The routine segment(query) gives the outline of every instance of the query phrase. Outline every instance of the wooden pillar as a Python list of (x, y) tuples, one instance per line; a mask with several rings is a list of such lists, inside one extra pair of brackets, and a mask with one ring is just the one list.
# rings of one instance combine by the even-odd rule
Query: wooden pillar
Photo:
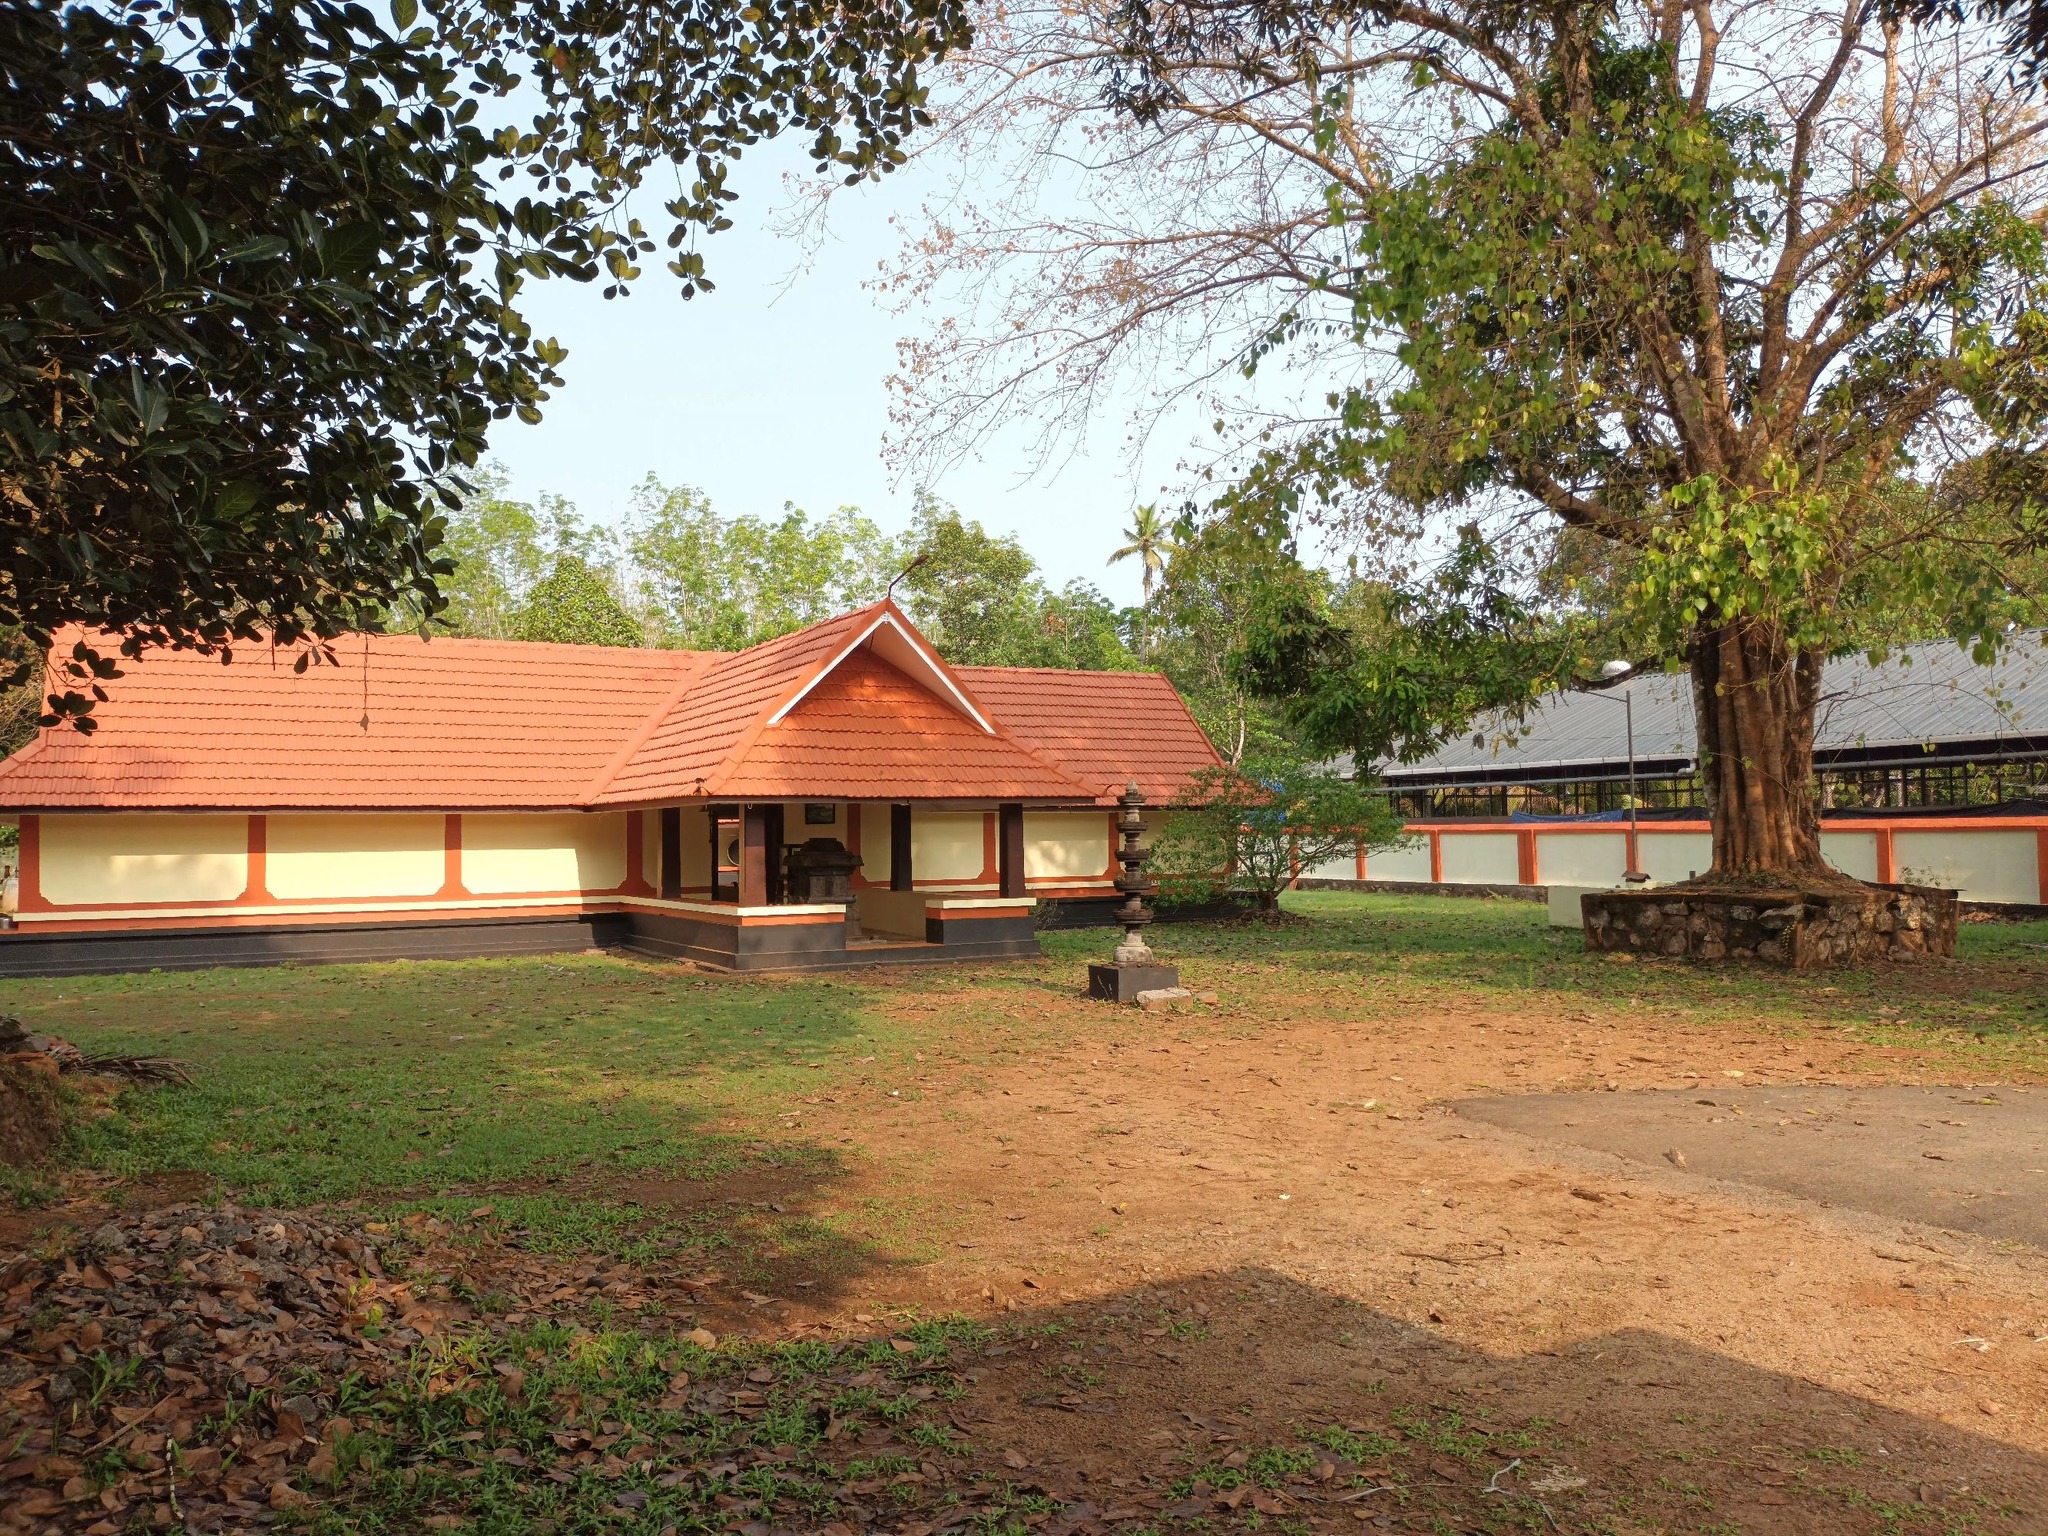
[(767, 841), (768, 827), (767, 807), (759, 805), (743, 805), (740, 810), (741, 830), (738, 887), (738, 904), (743, 907), (756, 907), (770, 904), (768, 884), (770, 859)]
[[(682, 896), (682, 848), (680, 807), (663, 807), (659, 813), (659, 863), (657, 887), (660, 898), (666, 900), (680, 900)], [(712, 831), (714, 845), (716, 838), (716, 826), (714, 821)], [(714, 847), (714, 872), (716, 867)]]
[(912, 889), (913, 880), (912, 859), (912, 807), (908, 803), (891, 804), (890, 842), (891, 856), (890, 889), (904, 891)]
[(1021, 897), (1026, 894), (1024, 812), (1022, 803), (1001, 803), (998, 809), (998, 847), (999, 893), (1005, 897)]
[(723, 860), (722, 842), (724, 834), (720, 823), (732, 824), (740, 814), (738, 807), (730, 805), (710, 805), (706, 811), (709, 835), (711, 900), (738, 900), (737, 876), (732, 877), (735, 883), (728, 885), (722, 883), (720, 871)]
[(1875, 877), (1877, 882), (1883, 884), (1896, 883), (1897, 877), (1893, 850), (1892, 831), (1889, 827), (1880, 827), (1874, 831), (1875, 855)]
[(1427, 831), (1430, 865), (1430, 880), (1434, 883), (1443, 883), (1443, 871), (1441, 832), (1433, 828)]
[(777, 802), (761, 807), (765, 864), (765, 889), (767, 904), (781, 904), (785, 899), (784, 883), (785, 805)]
[(1539, 883), (1536, 837), (1533, 828), (1521, 828), (1516, 831), (1518, 874), (1518, 884), (1531, 885)]

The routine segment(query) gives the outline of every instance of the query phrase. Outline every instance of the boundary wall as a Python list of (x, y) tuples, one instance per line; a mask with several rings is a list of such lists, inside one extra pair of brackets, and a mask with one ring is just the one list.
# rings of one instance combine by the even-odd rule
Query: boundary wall
[[(1460, 818), (1408, 823), (1410, 841), (1403, 847), (1329, 861), (1300, 871), (1299, 884), (1321, 886), (1390, 881), (1414, 886), (1536, 888), (1554, 884), (1601, 887), (1618, 886), (1629, 864), (1630, 836), (1627, 822), (1560, 823)], [(1872, 883), (1910, 883), (1957, 890), (1968, 904), (2027, 906), (2048, 905), (2048, 816), (1976, 817), (1828, 818), (1822, 829), (1822, 853), (1838, 870)], [(1705, 871), (1711, 861), (1711, 840), (1706, 823), (1661, 820), (1641, 822), (1635, 840), (1636, 865), (1659, 882), (1676, 882)]]

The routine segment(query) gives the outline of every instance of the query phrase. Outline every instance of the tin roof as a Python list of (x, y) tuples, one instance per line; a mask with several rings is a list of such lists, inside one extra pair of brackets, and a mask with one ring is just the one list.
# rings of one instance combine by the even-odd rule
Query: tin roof
[[(1825, 665), (1816, 725), (1816, 755), (1823, 765), (1895, 766), (1927, 762), (1932, 754), (1950, 760), (2048, 748), (2048, 635), (2026, 632), (1991, 665), (1980, 665), (1951, 641), (1906, 645), (1878, 665), (1860, 655), (1835, 659)], [(1697, 760), (1697, 739), (1688, 673), (1646, 675), (1608, 690), (1554, 693), (1519, 723), (1489, 717), (1419, 762), (1379, 764), (1378, 771), (1389, 784), (1512, 782), (1518, 777), (1602, 777), (1626, 769), (1627, 739), (1623, 690), (1632, 692), (1638, 773), (1689, 773)]]

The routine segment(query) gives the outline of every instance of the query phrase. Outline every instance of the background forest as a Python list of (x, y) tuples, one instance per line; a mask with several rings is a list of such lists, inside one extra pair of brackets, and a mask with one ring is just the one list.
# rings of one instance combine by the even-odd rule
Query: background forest
[(1086, 581), (1052, 589), (1016, 536), (995, 534), (930, 493), (918, 492), (909, 528), (892, 536), (855, 507), (818, 517), (790, 504), (777, 517), (722, 513), (697, 489), (645, 479), (616, 527), (595, 521), (558, 496), (527, 503), (509, 496), (502, 474), (487, 471), (450, 521), (445, 551), (456, 561), (441, 622), (459, 634), (485, 638), (729, 650), (747, 647), (881, 597), (898, 573), (895, 599), (948, 660), (957, 664), (1166, 671), (1232, 762), (1279, 747), (1277, 720), (1238, 683), (1232, 667), (1257, 619), (1279, 596), (1329, 585), (1289, 555), (1163, 520), (1154, 508), (1140, 507), (1107, 559), (1139, 561), (1146, 595), (1140, 607), (1120, 607)]

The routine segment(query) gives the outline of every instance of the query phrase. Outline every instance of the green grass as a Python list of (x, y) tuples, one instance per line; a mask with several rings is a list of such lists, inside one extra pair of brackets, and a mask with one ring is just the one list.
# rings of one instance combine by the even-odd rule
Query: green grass
[[(1957, 958), (1950, 962), (1793, 974), (1756, 966), (1709, 967), (1658, 961), (1626, 963), (1585, 953), (1576, 932), (1549, 928), (1543, 907), (1533, 902), (1307, 891), (1288, 894), (1284, 905), (1307, 923), (1276, 927), (1209, 925), (1155, 929), (1153, 935), (1193, 982), (1284, 998), (1323, 988), (1362, 1009), (1390, 1012), (1409, 1005), (1483, 1004), (1506, 1011), (1621, 1011), (1800, 1035), (1818, 1028), (1850, 1027), (1871, 1043), (1922, 1048), (1985, 1072), (2048, 1075), (2048, 921), (1967, 923), (1960, 932)], [(1089, 935), (1047, 934), (1047, 948), (1076, 963), (1101, 943)]]
[(585, 1197), (591, 1188), (643, 1176), (700, 1179), (766, 1166), (829, 1177), (837, 1154), (779, 1129), (773, 1114), (828, 1079), (868, 1070), (855, 1058), (900, 1055), (862, 1032), (875, 1010), (868, 991), (842, 982), (714, 981), (600, 955), (79, 978), (19, 984), (10, 1002), (33, 1022), (95, 1050), (168, 1053), (193, 1063), (193, 1089), (126, 1093), (113, 1114), (83, 1123), (76, 1138), (83, 1163), (121, 1176), (197, 1169), (247, 1203), (476, 1204), (475, 1192), (489, 1190), (501, 1215), (525, 1225), (538, 1245), (616, 1245), (645, 1216), (629, 1202)]
[[(916, 1097), (917, 1050), (973, 1071), (975, 1064), (1071, 1042), (1145, 1036), (1159, 1027), (1151, 1017), (1076, 1002), (1081, 965), (1108, 945), (1103, 931), (1047, 933), (1048, 963), (779, 978), (724, 978), (598, 955), (69, 978), (11, 983), (8, 1007), (92, 1050), (172, 1054), (194, 1063), (194, 1089), (134, 1092), (77, 1131), (77, 1158), (116, 1176), (195, 1169), (244, 1202), (290, 1206), (355, 1201), (372, 1210), (466, 1210), (485, 1199), (535, 1247), (596, 1247), (632, 1255), (731, 1242), (732, 1215), (637, 1201), (633, 1180), (709, 1180), (743, 1173), (822, 1189), (843, 1172), (843, 1152), (803, 1130), (803, 1099), (848, 1091)], [(1193, 984), (1225, 993), (1226, 1012), (1178, 1018), (1176, 1027), (1253, 1032), (1303, 1016), (1396, 1017), (1406, 1007), (1457, 1004), (1530, 1011), (1619, 1010), (1795, 1035), (1836, 1027), (1875, 1043), (1912, 1045), (1979, 1075), (2048, 1074), (2048, 923), (1966, 925), (1955, 963), (1795, 976), (1753, 968), (1617, 963), (1586, 955), (1532, 903), (1305, 892), (1287, 902), (1307, 922), (1286, 926), (1187, 925), (1153, 931)], [(826, 1260), (854, 1241), (844, 1226), (794, 1209), (757, 1223), (783, 1252)], [(859, 1225), (911, 1243), (920, 1214), (882, 1206), (862, 1210)]]

